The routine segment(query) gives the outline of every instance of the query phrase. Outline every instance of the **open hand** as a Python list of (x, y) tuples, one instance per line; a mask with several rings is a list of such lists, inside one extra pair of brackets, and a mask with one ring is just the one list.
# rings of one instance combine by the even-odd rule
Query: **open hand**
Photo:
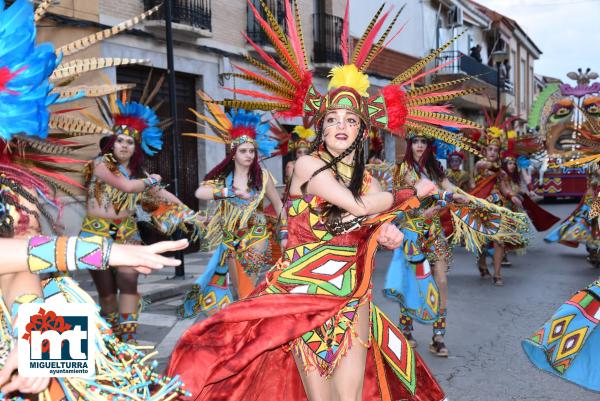
[(16, 345), (10, 352), (5, 365), (0, 372), (0, 391), (5, 395), (17, 391), (26, 394), (37, 394), (45, 390), (48, 386), (50, 381), (50, 377), (23, 377), (18, 374), (12, 375), (18, 369), (18, 349)]
[(177, 259), (165, 257), (159, 254), (166, 252), (181, 250), (187, 248), (189, 244), (187, 239), (183, 239), (178, 241), (164, 241), (149, 245), (139, 245), (113, 244), (109, 260), (110, 266), (121, 266), (132, 267), (141, 274), (149, 274), (153, 269), (161, 269), (166, 266), (173, 267), (181, 265), (181, 261)]
[(238, 189), (234, 189), (234, 192), (235, 196), (241, 199), (247, 200), (251, 198), (251, 196), (248, 192)]
[(423, 198), (436, 192), (437, 188), (435, 184), (431, 181), (427, 179), (422, 179), (418, 181), (417, 181), (414, 186), (416, 190), (418, 199), (419, 198)]
[(464, 204), (469, 203), (469, 198), (464, 195), (456, 193), (454, 193), (452, 197), (452, 199), (454, 202)]

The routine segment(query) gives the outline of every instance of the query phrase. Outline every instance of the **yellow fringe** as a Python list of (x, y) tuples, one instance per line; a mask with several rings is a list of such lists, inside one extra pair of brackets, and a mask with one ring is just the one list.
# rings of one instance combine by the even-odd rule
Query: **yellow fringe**
[(454, 245), (464, 243), (467, 250), (474, 252), (481, 252), (487, 243), (492, 241), (506, 244), (517, 245), (527, 243), (527, 235), (529, 232), (529, 221), (527, 215), (523, 213), (514, 212), (504, 207), (499, 206), (482, 199), (469, 194), (457, 188), (456, 192), (467, 197), (469, 200), (479, 208), (493, 212), (498, 212), (501, 216), (500, 226), (497, 233), (493, 235), (487, 235), (473, 229), (456, 215), (450, 207), (454, 228), (451, 238)]

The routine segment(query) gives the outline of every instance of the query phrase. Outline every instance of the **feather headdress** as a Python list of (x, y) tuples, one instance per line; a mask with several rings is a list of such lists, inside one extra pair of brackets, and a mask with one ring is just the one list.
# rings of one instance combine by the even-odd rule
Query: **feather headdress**
[(212, 98), (199, 89), (198, 95), (205, 104), (210, 115), (206, 115), (190, 108), (190, 111), (196, 116), (199, 121), (192, 121), (202, 128), (211, 127), (216, 136), (207, 134), (189, 133), (184, 133), (183, 136), (191, 136), (224, 144), (232, 149), (244, 143), (252, 143), (256, 148), (262, 158), (268, 158), (275, 154), (278, 146), (278, 141), (270, 135), (270, 126), (268, 122), (262, 121), (261, 115), (258, 113), (241, 109), (234, 109), (229, 112), (224, 112), (219, 105), (215, 104)]
[[(44, 0), (34, 12), (33, 2), (26, 0), (17, 0), (8, 6), (0, 2), (0, 204), (11, 204), (26, 221), (29, 214), (37, 218), (40, 214), (52, 221), (47, 205), (54, 205), (60, 209), (57, 194), (59, 190), (72, 196), (74, 188), (82, 188), (78, 181), (64, 174), (69, 172), (82, 173), (81, 161), (73, 157), (73, 152), (82, 147), (79, 143), (68, 138), (85, 135), (110, 133), (92, 120), (86, 120), (71, 116), (72, 112), (82, 110), (65, 104), (86, 97), (99, 97), (131, 86), (127, 85), (70, 86), (74, 78), (84, 73), (114, 66), (143, 62), (139, 60), (104, 58), (80, 59), (62, 62), (63, 55), (71, 55), (131, 27), (156, 11), (156, 7), (139, 16), (113, 27), (70, 43), (56, 50), (50, 43), (36, 44), (36, 24), (44, 15), (52, 1)], [(30, 210), (17, 203), (18, 197), (28, 200), (37, 210)], [(5, 229), (4, 218), (0, 224)]]
[[(152, 156), (162, 149), (164, 129), (172, 123), (170, 119), (161, 121), (155, 113), (163, 103), (159, 102), (152, 106), (166, 76), (161, 76), (155, 84), (154, 88), (150, 91), (152, 75), (152, 71), (148, 77), (139, 101), (133, 101), (130, 88), (123, 90), (119, 95), (112, 93), (106, 96), (97, 98), (98, 107), (104, 121), (95, 120), (98, 126), (114, 135), (124, 135), (131, 136), (141, 147), (147, 155)], [(90, 113), (82, 112), (90, 119), (94, 118)]]
[(298, 116), (304, 114), (315, 117), (315, 125), (318, 129), (322, 118), (328, 110), (339, 108), (351, 110), (360, 116), (367, 128), (383, 128), (397, 135), (404, 135), (405, 130), (421, 131), (424, 135), (440, 139), (476, 153), (477, 149), (472, 142), (461, 134), (448, 131), (442, 127), (468, 128), (480, 128), (477, 124), (453, 115), (449, 107), (437, 104), (478, 91), (478, 89), (448, 89), (464, 80), (433, 84), (418, 88), (414, 88), (414, 83), (421, 78), (442, 68), (446, 63), (425, 72), (421, 71), (456, 39), (452, 40), (429, 55), (392, 80), (391, 84), (385, 87), (375, 94), (369, 95), (369, 77), (365, 72), (375, 58), (399, 32), (390, 36), (400, 13), (396, 13), (384, 31), (384, 25), (391, 12), (383, 12), (383, 6), (378, 10), (352, 52), (349, 47), (348, 4), (346, 8), (341, 40), (341, 48), (344, 64), (331, 70), (328, 91), (324, 96), (312, 85), (312, 74), (308, 66), (297, 3), (285, 0), (286, 32), (279, 24), (272, 11), (260, 0), (266, 19), (262, 17), (250, 0), (248, 4), (278, 55), (273, 57), (246, 36), (249, 43), (262, 60), (248, 57), (248, 62), (256, 68), (257, 72), (238, 66), (236, 76), (252, 82), (264, 90), (231, 89), (235, 94), (250, 96), (260, 100), (226, 100), (218, 102), (229, 107), (274, 111), (276, 116), (285, 117)]

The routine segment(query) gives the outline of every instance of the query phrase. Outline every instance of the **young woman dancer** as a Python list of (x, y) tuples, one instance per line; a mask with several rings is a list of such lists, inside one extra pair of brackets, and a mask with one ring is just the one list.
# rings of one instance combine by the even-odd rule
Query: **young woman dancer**
[[(403, 211), (418, 204), (416, 197), (426, 197), (437, 189), (429, 180), (420, 180), (413, 187), (385, 193), (364, 169), (365, 140), (371, 127), (386, 128), (394, 133), (413, 125), (460, 141), (458, 137), (436, 126), (447, 122), (460, 127), (473, 127), (472, 123), (444, 113), (427, 111), (427, 122), (421, 125), (421, 105), (440, 101), (430, 86), (412, 103), (403, 86), (426, 64), (420, 63), (376, 95), (368, 96), (369, 78), (364, 72), (379, 49), (370, 47), (387, 14), (377, 23), (378, 14), (356, 48), (352, 65), (346, 47), (343, 52), (346, 65), (333, 68), (328, 92), (321, 96), (313, 86), (303, 50), (297, 10), (286, 1), (287, 35), (277, 24), (272, 28), (250, 4), (253, 14), (269, 32), (282, 64), (269, 60), (276, 81), (246, 71), (245, 77), (274, 92), (277, 96), (250, 91), (239, 92), (276, 101), (221, 101), (226, 106), (277, 110), (284, 115), (314, 115), (317, 135), (314, 151), (298, 160), (292, 177), (288, 209), (289, 237), (284, 255), (250, 297), (232, 304), (214, 316), (194, 326), (183, 335), (173, 353), (167, 372), (180, 374), (195, 397), (200, 400), (284, 399), (295, 400), (372, 400), (377, 399), (444, 400), (443, 392), (397, 328), (371, 301), (370, 290), (375, 250), (379, 244), (392, 249), (402, 244), (402, 236), (391, 221)], [(347, 25), (341, 43), (347, 43)], [(271, 57), (252, 43), (264, 57)], [(382, 44), (389, 33), (389, 29), (384, 31)], [(456, 91), (452, 95), (460, 96), (464, 91)]]
[[(247, 297), (254, 289), (260, 274), (272, 263), (270, 237), (271, 228), (264, 212), (266, 199), (273, 205), (276, 215), (285, 223), (285, 216), (282, 212), (282, 203), (271, 174), (259, 165), (260, 159), (272, 155), (278, 143), (269, 136), (269, 124), (261, 121), (261, 115), (240, 109), (225, 113), (216, 105), (210, 103), (205, 94), (201, 95), (213, 117), (201, 116), (211, 122), (221, 142), (227, 145), (227, 154), (224, 160), (211, 170), (195, 193), (198, 199), (217, 201), (217, 209), (208, 223), (206, 241), (216, 249), (203, 274), (199, 277), (194, 286), (185, 296), (184, 301), (177, 312), (180, 317), (194, 317), (200, 312), (213, 314), (235, 300)], [(287, 237), (287, 228), (283, 222), (279, 232), (279, 240), (284, 243)]]

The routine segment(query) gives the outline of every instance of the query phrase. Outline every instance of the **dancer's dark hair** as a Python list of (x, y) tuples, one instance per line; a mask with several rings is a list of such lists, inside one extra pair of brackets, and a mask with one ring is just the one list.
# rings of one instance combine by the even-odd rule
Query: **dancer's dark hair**
[[(145, 176), (143, 167), (144, 159), (144, 153), (140, 145), (135, 141), (134, 152), (129, 162), (129, 168), (131, 172), (131, 178), (140, 178)], [(108, 137), (103, 138), (100, 142), (101, 154), (103, 155), (114, 152), (114, 145), (119, 135), (111, 135)]]
[(506, 173), (514, 183), (519, 184), (520, 180), (518, 170), (518, 166), (515, 160), (511, 160), (515, 163), (515, 169), (511, 174), (508, 170), (508, 161), (511, 159), (503, 158), (501, 162), (501, 167)]
[(416, 171), (421, 173), (425, 173), (429, 179), (435, 182), (441, 182), (446, 176), (442, 166), (433, 153), (433, 141), (427, 138), (427, 147), (420, 161), (418, 163), (414, 158), (412, 148), (414, 137), (412, 137), (407, 143), (404, 160), (408, 165)]
[[(310, 149), (310, 154), (322, 148), (331, 158), (331, 160), (315, 171), (307, 181), (301, 185), (301, 191), (305, 195), (307, 186), (310, 180), (320, 173), (331, 168), (338, 181), (343, 182), (343, 181), (338, 171), (337, 164), (354, 151), (353, 164), (353, 171), (349, 183), (344, 183), (348, 188), (358, 202), (361, 202), (360, 196), (362, 191), (365, 167), (364, 148), (364, 134), (367, 128), (362, 122), (359, 131), (353, 143), (346, 150), (336, 157), (331, 154), (324, 142), (322, 124), (318, 129), (317, 137)], [(339, 222), (346, 211), (335, 205), (328, 205), (322, 212), (329, 223)]]
[[(210, 180), (225, 179), (230, 173), (234, 172), (235, 167), (235, 163), (233, 159), (237, 150), (236, 146), (229, 151), (224, 159), (220, 163), (207, 173), (203, 180), (207, 181)], [(248, 186), (257, 190), (261, 189), (263, 184), (262, 179), (262, 171), (258, 159), (258, 152), (256, 152), (255, 157), (249, 170), (249, 181)]]

